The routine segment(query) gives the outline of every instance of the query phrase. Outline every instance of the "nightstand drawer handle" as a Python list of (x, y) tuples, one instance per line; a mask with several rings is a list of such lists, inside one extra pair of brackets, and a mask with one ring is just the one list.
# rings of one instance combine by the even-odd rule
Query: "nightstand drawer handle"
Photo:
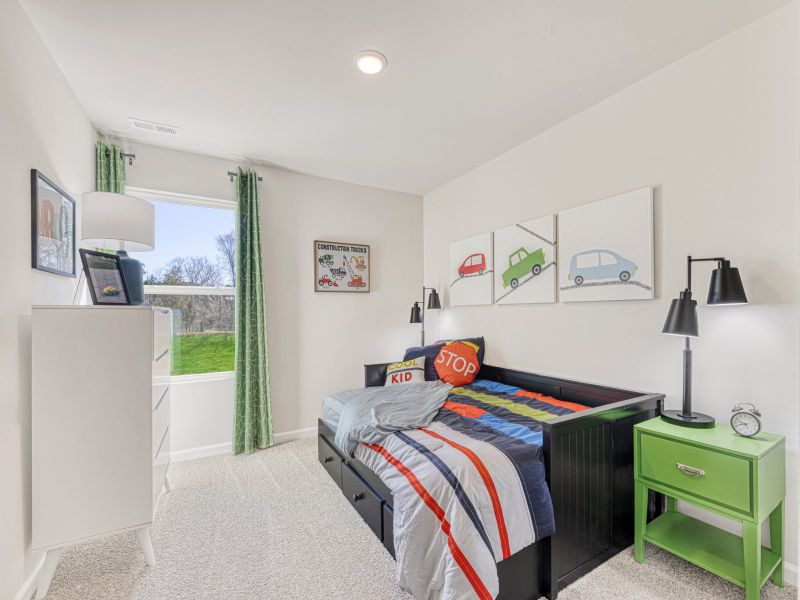
[(705, 476), (705, 471), (700, 469), (699, 469), (679, 463), (676, 463), (676, 467), (682, 472), (687, 475), (694, 477), (701, 477)]

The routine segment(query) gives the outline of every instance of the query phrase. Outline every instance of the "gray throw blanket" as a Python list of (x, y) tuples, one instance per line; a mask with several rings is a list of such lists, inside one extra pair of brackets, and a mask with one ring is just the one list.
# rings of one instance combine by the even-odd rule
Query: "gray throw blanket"
[(332, 406), (341, 407), (335, 434), (335, 443), (347, 456), (351, 456), (360, 442), (375, 443), (394, 432), (428, 426), (445, 402), (452, 385), (437, 381), (424, 382), (382, 387), (370, 387), (338, 392), (327, 397), (323, 404), (323, 416)]

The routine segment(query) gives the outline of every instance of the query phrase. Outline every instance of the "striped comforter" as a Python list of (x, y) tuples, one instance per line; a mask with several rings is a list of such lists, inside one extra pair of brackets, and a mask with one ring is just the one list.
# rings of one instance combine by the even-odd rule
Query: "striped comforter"
[(495, 382), (477, 380), (473, 384), (452, 389), (443, 407), (429, 427), (393, 433), (377, 443), (361, 443), (354, 456), (380, 476), (394, 496), (394, 534), (398, 584), (419, 599), (462, 600), (468, 598), (494, 599), (499, 591), (496, 563), (536, 541), (554, 533), (553, 511), (542, 459), (542, 421), (587, 408)]

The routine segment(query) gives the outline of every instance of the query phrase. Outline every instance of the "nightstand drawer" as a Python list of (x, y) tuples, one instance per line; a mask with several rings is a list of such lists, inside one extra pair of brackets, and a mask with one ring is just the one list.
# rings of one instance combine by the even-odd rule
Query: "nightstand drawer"
[(641, 433), (640, 438), (639, 471), (638, 476), (706, 501), (746, 513), (752, 513), (751, 496), (751, 464), (749, 460), (681, 442)]

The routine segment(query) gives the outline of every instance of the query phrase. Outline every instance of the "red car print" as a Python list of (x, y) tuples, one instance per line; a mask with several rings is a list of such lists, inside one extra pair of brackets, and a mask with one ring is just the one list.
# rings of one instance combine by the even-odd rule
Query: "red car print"
[(318, 284), (320, 288), (325, 286), (332, 287), (330, 286), (337, 287), (338, 287), (338, 284), (325, 275), (318, 280)]
[(468, 256), (463, 262), (459, 268), (458, 273), (461, 278), (467, 275), (478, 274), (483, 274), (486, 268), (486, 261), (484, 253), (477, 253)]

